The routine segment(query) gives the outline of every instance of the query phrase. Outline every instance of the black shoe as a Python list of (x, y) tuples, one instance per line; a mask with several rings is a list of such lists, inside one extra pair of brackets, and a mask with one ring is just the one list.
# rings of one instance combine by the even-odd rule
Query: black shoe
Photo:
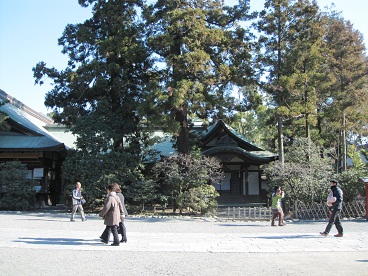
[(111, 246), (119, 246), (119, 243), (112, 243)]
[(119, 242), (123, 243), (127, 243), (127, 239), (123, 239)]
[(106, 244), (108, 244), (108, 241), (101, 238), (100, 241)]

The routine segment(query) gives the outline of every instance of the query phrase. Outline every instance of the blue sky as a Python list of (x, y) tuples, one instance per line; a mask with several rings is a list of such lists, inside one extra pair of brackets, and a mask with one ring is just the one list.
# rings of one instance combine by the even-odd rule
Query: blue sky
[[(78, 4), (78, 0), (0, 0), (0, 89), (37, 111), (45, 114), (50, 111), (44, 105), (44, 95), (52, 88), (48, 84), (52, 80), (47, 80), (44, 86), (34, 85), (34, 81), (32, 69), (38, 62), (43, 61), (50, 67), (54, 67), (60, 70), (67, 66), (67, 56), (61, 54), (62, 47), (58, 45), (57, 39), (61, 36), (66, 25), (80, 23), (91, 17), (90, 9), (83, 8)], [(360, 31), (364, 36), (366, 44), (368, 46), (368, 18), (365, 14), (368, 10), (368, 0), (318, 0), (319, 7), (329, 6), (334, 2), (336, 11), (342, 11), (343, 17), (354, 24), (354, 28)], [(259, 10), (263, 5), (263, 0), (251, 0), (252, 9)]]

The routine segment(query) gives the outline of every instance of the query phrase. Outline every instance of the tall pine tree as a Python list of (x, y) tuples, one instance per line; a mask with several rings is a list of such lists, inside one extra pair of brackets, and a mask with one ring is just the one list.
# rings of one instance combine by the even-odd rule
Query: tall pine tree
[[(37, 83), (42, 84), (45, 78), (51, 78), (54, 85), (52, 91), (48, 92), (46, 96), (45, 105), (53, 108), (55, 122), (71, 126), (71, 130), (79, 137), (77, 143), (79, 148), (87, 148), (95, 152), (102, 151), (123, 149), (123, 137), (131, 141), (130, 146), (135, 145), (133, 137), (139, 136), (140, 119), (137, 112), (147, 80), (147, 73), (152, 65), (149, 58), (150, 54), (144, 45), (142, 36), (144, 28), (137, 13), (143, 1), (126, 1), (80, 0), (80, 4), (84, 6), (93, 5), (93, 16), (83, 23), (74, 25), (67, 25), (62, 36), (59, 40), (59, 45), (63, 46), (63, 53), (69, 56), (68, 66), (63, 71), (47, 67), (44, 62), (38, 63), (34, 69), (34, 75)], [(135, 149), (139, 153), (139, 148)]]
[(146, 109), (152, 113), (146, 115), (151, 124), (157, 123), (168, 126), (168, 130), (177, 136), (177, 148), (180, 153), (187, 154), (190, 150), (190, 119), (194, 117), (206, 120), (233, 116), (235, 103), (231, 95), (234, 84), (243, 85), (253, 82), (252, 54), (247, 31), (239, 25), (241, 20), (249, 20), (249, 1), (239, 1), (239, 5), (232, 7), (224, 6), (222, 1), (206, 1), (200, 0), (174, 1), (160, 0), (148, 6), (144, 14), (147, 21), (147, 33), (148, 43), (155, 55), (160, 77), (159, 86), (151, 91)]
[(139, 113), (139, 106), (144, 99), (144, 92), (152, 65), (149, 52), (144, 43), (144, 26), (141, 21), (139, 12), (143, 5), (143, 1), (137, 0), (130, 1), (118, 0), (111, 1), (99, 0), (78, 0), (82, 7), (92, 6), (92, 17), (83, 23), (74, 25), (67, 25), (58, 43), (63, 47), (62, 52), (69, 57), (68, 66), (61, 71), (47, 65), (43, 62), (38, 63), (34, 69), (34, 75), (37, 83), (42, 84), (47, 77), (53, 80), (53, 89), (46, 94), (45, 105), (53, 109), (55, 122), (70, 126), (70, 129), (77, 138), (76, 146), (77, 150), (69, 154), (63, 168), (64, 181), (70, 185), (77, 180), (87, 184), (86, 196), (95, 199), (98, 205), (98, 199), (105, 195), (105, 185), (111, 181), (116, 181), (122, 184), (128, 183), (135, 180), (136, 175), (140, 175), (139, 168), (143, 158), (140, 158), (143, 135)]
[(368, 122), (366, 115), (368, 111), (368, 93), (367, 86), (368, 82), (367, 75), (368, 72), (366, 50), (361, 33), (353, 28), (351, 22), (344, 20), (337, 12), (332, 12), (328, 15), (327, 34), (325, 39), (329, 47), (330, 53), (328, 65), (329, 67), (329, 76), (332, 81), (332, 85), (326, 89), (327, 95), (324, 112), (326, 116), (325, 132), (334, 133), (334, 143), (330, 139), (330, 144), (336, 145), (336, 152), (339, 152), (340, 165), (345, 171), (347, 163), (347, 141), (349, 137), (367, 135), (366, 126)]

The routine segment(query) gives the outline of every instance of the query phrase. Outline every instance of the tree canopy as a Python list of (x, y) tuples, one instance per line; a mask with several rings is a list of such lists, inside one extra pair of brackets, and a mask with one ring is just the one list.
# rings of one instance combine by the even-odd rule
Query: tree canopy
[(148, 46), (152, 51), (156, 61), (159, 65), (158, 71), (160, 76), (158, 87), (150, 92), (146, 110), (148, 110), (147, 119), (152, 123), (168, 126), (168, 130), (177, 136), (177, 148), (180, 153), (189, 153), (191, 147), (189, 138), (190, 124), (190, 119), (194, 117), (207, 121), (215, 118), (232, 117), (236, 107), (232, 93), (233, 84), (241, 86), (255, 82), (255, 77), (252, 56), (252, 45), (249, 32), (240, 26), (241, 21), (253, 18), (249, 13), (249, 1), (241, 1), (233, 7), (225, 6), (222, 1), (190, 0), (192, 1), (159, 1), (147, 6), (143, 13), (146, 24)]
[[(231, 6), (220, 0), (206, 1), (201, 0), (171, 1), (78, 0), (82, 7), (92, 7), (92, 17), (81, 24), (67, 25), (59, 41), (63, 53), (69, 57), (68, 67), (59, 70), (40, 61), (33, 69), (36, 84), (42, 85), (46, 78), (53, 79), (53, 89), (46, 94), (45, 105), (52, 108), (55, 122), (67, 125), (77, 137), (76, 149), (64, 165), (65, 177), (78, 178), (77, 172), (73, 176), (73, 165), (82, 166), (80, 174), (100, 188), (110, 178), (127, 184), (136, 181), (136, 188), (141, 186), (154, 191), (155, 187), (142, 179), (144, 153), (152, 142), (149, 132), (152, 127), (160, 127), (176, 138), (176, 146), (179, 154), (189, 154), (194, 141), (191, 131), (192, 120), (200, 119), (207, 125), (221, 118), (242, 132), (251, 131), (253, 140), (261, 141), (270, 150), (278, 150), (283, 161), (284, 145), (288, 153), (303, 136), (312, 148), (317, 145), (321, 157), (335, 157), (336, 168), (346, 168), (347, 143), (356, 144), (367, 134), (367, 57), (362, 35), (335, 10), (321, 11), (315, 1), (303, 0), (264, 0), (264, 10), (250, 14), (250, 0), (242, 0)], [(307, 160), (315, 160), (312, 152), (307, 150)], [(94, 167), (100, 170), (89, 173)]]

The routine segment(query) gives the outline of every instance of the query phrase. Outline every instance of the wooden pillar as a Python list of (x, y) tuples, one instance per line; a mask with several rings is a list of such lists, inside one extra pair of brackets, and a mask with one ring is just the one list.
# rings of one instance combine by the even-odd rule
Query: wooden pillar
[(366, 195), (365, 199), (366, 215), (366, 220), (368, 220), (368, 183), (363, 184), (365, 185), (365, 189)]
[(365, 189), (365, 202), (366, 216), (366, 220), (368, 220), (368, 178), (361, 177), (359, 180), (364, 183)]

